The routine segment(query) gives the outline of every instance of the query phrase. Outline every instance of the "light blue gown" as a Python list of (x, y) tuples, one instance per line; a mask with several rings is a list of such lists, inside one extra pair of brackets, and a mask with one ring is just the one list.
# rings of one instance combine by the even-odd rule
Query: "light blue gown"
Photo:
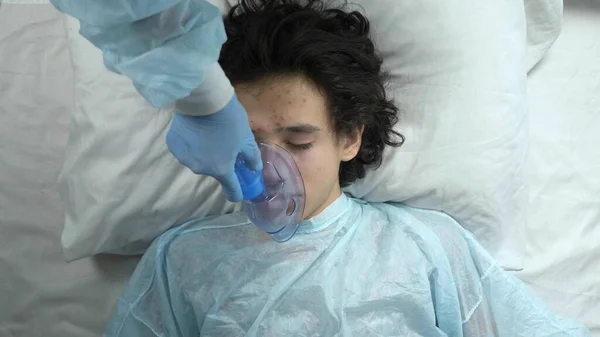
[(189, 115), (207, 115), (220, 110), (233, 98), (234, 88), (218, 63), (221, 47), (227, 38), (220, 10), (205, 0), (49, 0), (57, 9), (80, 20), (80, 34), (102, 51), (105, 65), (110, 71), (129, 77), (140, 94), (151, 104), (156, 107), (162, 107), (175, 102), (176, 111)]
[(275, 243), (241, 213), (193, 221), (165, 233), (156, 240), (141, 261), (120, 299), (105, 332), (105, 336), (133, 337), (142, 336), (425, 336), (505, 336), (509, 337), (560, 336), (589, 336), (588, 330), (575, 322), (555, 315), (517, 279), (504, 272), (468, 233), (449, 217), (441, 213), (410, 208), (402, 205), (368, 204), (343, 195), (320, 214), (302, 223), (298, 234), (286, 243)]

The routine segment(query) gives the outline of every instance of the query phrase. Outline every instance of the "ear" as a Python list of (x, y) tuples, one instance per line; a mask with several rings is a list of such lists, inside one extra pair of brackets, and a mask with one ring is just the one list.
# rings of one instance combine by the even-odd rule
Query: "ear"
[(362, 141), (362, 137), (364, 129), (364, 125), (362, 125), (354, 131), (344, 136), (342, 140), (342, 150), (341, 160), (345, 162), (349, 161), (356, 157), (360, 148)]

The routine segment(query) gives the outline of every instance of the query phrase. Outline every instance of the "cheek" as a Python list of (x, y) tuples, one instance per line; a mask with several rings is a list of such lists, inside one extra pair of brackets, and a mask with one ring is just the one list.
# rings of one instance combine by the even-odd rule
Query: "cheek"
[(300, 151), (294, 151), (293, 155), (297, 165), (302, 175), (305, 185), (310, 185), (311, 183), (321, 170), (320, 161), (320, 157), (318, 152), (312, 150)]
[(294, 158), (303, 178), (307, 195), (307, 202), (311, 204), (315, 202), (320, 202), (328, 193), (331, 187), (338, 178), (339, 163), (339, 159), (336, 153), (331, 149), (321, 148), (315, 146), (309, 150), (293, 153)]

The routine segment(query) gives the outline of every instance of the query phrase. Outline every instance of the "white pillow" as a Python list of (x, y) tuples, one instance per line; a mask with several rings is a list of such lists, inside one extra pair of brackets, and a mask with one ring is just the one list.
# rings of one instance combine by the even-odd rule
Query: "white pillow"
[[(521, 268), (526, 200), (523, 165), (527, 147), (527, 120), (524, 112), (526, 31), (524, 5), (519, 1), (446, 0), (442, 1), (352, 0), (363, 6), (374, 30), (374, 39), (392, 76), (390, 90), (403, 114), (398, 128), (407, 138), (406, 144), (400, 149), (388, 149), (382, 167), (348, 189), (353, 195), (371, 201), (396, 201), (447, 212), (476, 234), (482, 243), (506, 268)], [(233, 211), (240, 208), (225, 201), (216, 182), (210, 178), (195, 176), (182, 166), (167, 152), (164, 137), (172, 113), (171, 109), (155, 110), (144, 102), (127, 79), (110, 73), (103, 68), (100, 52), (78, 35), (76, 20), (67, 19), (76, 83), (76, 102), (66, 163), (59, 181), (67, 215), (63, 235), (65, 257), (71, 260), (106, 251), (139, 252), (151, 240), (166, 229), (190, 218)]]
[(527, 20), (527, 70), (529, 71), (534, 68), (537, 63), (542, 59), (558, 37), (562, 29), (563, 4), (563, 0), (524, 0)]
[(65, 224), (62, 237), (64, 256), (69, 261), (103, 252), (132, 253), (142, 253), (152, 239), (175, 224), (180, 224), (192, 218), (241, 210), (241, 205), (228, 202), (223, 196), (219, 185), (214, 179), (195, 175), (176, 161), (166, 147), (165, 138), (173, 113), (173, 108), (155, 109), (139, 95), (128, 78), (107, 71), (103, 63), (101, 52), (78, 34), (78, 20), (65, 16), (75, 81), (75, 98), (65, 162), (59, 180), (60, 193), (65, 207)]

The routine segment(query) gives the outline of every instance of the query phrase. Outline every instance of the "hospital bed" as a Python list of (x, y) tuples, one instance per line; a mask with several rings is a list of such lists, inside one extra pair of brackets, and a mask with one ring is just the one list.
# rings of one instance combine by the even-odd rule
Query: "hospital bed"
[[(100, 255), (66, 263), (63, 258), (60, 238), (65, 216), (57, 188), (57, 181), (64, 159), (69, 129), (69, 112), (73, 107), (73, 73), (62, 16), (44, 0), (20, 1), (0, 1), (0, 336), (88, 337), (100, 334), (125, 283), (139, 258), (108, 255)], [(525, 282), (558, 313), (577, 319), (591, 329), (593, 336), (600, 337), (600, 194), (600, 10), (600, 2), (579, 0), (566, 2), (562, 33), (545, 58), (529, 73), (527, 86), (528, 94), (530, 144), (528, 160), (529, 207), (524, 268), (514, 273)]]

